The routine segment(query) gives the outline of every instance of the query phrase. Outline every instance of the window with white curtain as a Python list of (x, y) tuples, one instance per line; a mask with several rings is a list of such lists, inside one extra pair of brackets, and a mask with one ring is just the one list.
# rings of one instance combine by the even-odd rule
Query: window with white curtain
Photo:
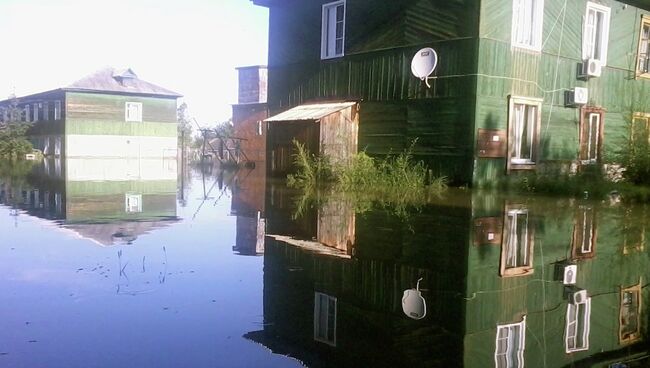
[(512, 36), (511, 42), (513, 46), (537, 51), (541, 51), (542, 43), (543, 17), (544, 9), (544, 0), (513, 0)]
[(583, 60), (594, 59), (600, 62), (601, 65), (606, 66), (609, 34), (610, 12), (610, 8), (604, 6), (596, 3), (588, 2), (584, 23), (583, 35), (582, 54)]

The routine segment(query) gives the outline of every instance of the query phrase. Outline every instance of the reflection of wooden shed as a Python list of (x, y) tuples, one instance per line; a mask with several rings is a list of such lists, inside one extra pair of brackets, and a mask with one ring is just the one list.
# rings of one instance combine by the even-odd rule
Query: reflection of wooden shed
[(270, 173), (275, 174), (281, 174), (291, 171), (292, 157), (294, 150), (292, 142), (294, 138), (304, 145), (312, 153), (328, 156), (333, 163), (344, 162), (357, 152), (358, 138), (358, 104), (354, 102), (340, 102), (336, 103), (307, 104), (301, 105), (264, 120), (268, 123), (267, 140), (267, 166)]

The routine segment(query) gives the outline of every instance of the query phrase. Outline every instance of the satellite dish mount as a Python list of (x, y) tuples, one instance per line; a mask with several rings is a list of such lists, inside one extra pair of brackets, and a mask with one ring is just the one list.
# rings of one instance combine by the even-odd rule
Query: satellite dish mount
[(415, 54), (412, 60), (411, 65), (411, 70), (413, 75), (425, 82), (428, 88), (432, 88), (429, 83), (429, 79), (433, 79), (437, 77), (430, 77), (435, 70), (437, 66), (438, 60), (438, 56), (435, 50), (431, 48), (422, 48)]

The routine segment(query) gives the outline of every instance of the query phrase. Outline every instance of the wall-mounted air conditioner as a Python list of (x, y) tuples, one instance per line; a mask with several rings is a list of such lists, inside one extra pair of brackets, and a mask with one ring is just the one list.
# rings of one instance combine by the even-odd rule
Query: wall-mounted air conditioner
[(576, 87), (572, 90), (566, 91), (565, 97), (565, 105), (568, 106), (573, 106), (573, 107), (577, 106), (586, 105), (588, 102), (588, 89), (581, 87)]
[(567, 265), (564, 267), (563, 278), (563, 284), (566, 285), (572, 285), (576, 284), (577, 276), (577, 265)]
[(602, 73), (602, 65), (600, 61), (595, 59), (588, 59), (583, 62), (582, 66), (581, 77), (585, 78), (600, 77)]
[(586, 302), (588, 298), (587, 291), (585, 290), (580, 290), (570, 294), (570, 302), (573, 304), (578, 304)]

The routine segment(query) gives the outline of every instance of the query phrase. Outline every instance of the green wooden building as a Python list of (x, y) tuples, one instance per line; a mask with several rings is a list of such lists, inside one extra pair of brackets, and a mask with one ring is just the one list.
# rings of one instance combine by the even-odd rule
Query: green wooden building
[[(121, 70), (105, 68), (66, 87), (9, 100), (0, 101), (0, 110), (7, 112), (0, 119), (17, 119), (34, 124), (29, 133), (33, 146), (47, 155), (73, 157), (122, 157), (145, 158), (166, 157), (175, 158), (177, 154), (177, 121), (176, 114), (177, 100), (181, 95), (140, 79), (131, 69)], [(7, 108), (13, 104), (16, 116), (8, 116), (12, 110)]]
[[(270, 8), (268, 105), (272, 115), (301, 105), (336, 101), (360, 101), (357, 146), (376, 156), (405, 149), (416, 139), (414, 153), (437, 173), (450, 177), (454, 182), (480, 185), (517, 173), (555, 169), (574, 172), (587, 165), (601, 165), (612, 162), (616, 151), (630, 135), (630, 124), (647, 132), (650, 114), (650, 5), (645, 1), (583, 0), (402, 0), (386, 2), (363, 0), (325, 1), (252, 0), (256, 4)], [(411, 74), (411, 59), (423, 47), (432, 47), (438, 54), (438, 64), (429, 81), (430, 88)]]

